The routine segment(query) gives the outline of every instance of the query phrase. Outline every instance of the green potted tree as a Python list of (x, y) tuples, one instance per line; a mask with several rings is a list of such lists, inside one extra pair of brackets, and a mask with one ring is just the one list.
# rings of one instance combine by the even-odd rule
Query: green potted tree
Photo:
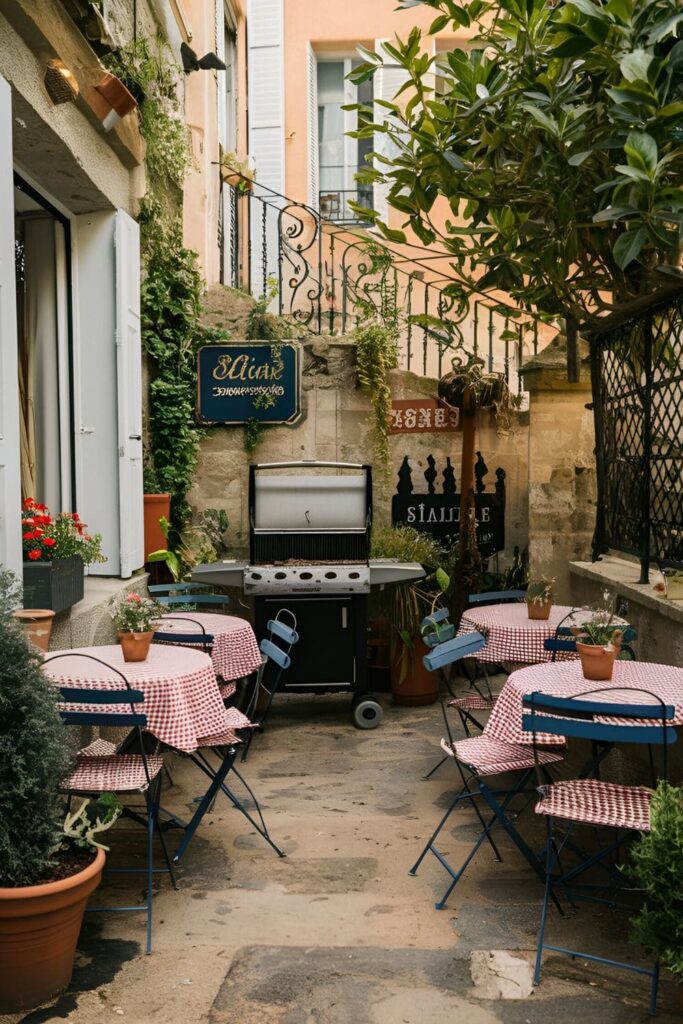
[(26, 1011), (59, 993), (70, 981), (77, 939), (87, 899), (100, 880), (105, 858), (104, 851), (64, 843), (63, 820), (64, 811), (59, 782), (67, 776), (72, 761), (69, 731), (61, 722), (57, 709), (58, 691), (41, 670), (41, 659), (10, 614), (21, 589), (10, 573), (0, 572), (0, 659), (4, 668), (0, 676), (0, 1014)]
[(84, 566), (107, 561), (101, 550), (101, 534), (89, 534), (87, 526), (76, 512), (62, 512), (53, 517), (47, 506), (28, 497), (23, 503), (22, 514), (24, 608), (51, 610), (56, 613), (67, 609), (82, 599), (84, 592)]
[(650, 802), (650, 831), (643, 833), (632, 849), (632, 857), (634, 882), (645, 893), (642, 909), (631, 921), (631, 939), (670, 970), (679, 985), (683, 985), (683, 884), (681, 870), (683, 859), (683, 789), (661, 780)]
[[(421, 563), (431, 575), (418, 586), (413, 583), (392, 584), (373, 592), (371, 611), (376, 630), (378, 621), (388, 623), (390, 679), (395, 704), (414, 706), (434, 703), (438, 698), (438, 678), (424, 667), (422, 659), (427, 650), (421, 634), (421, 621), (437, 606), (440, 592), (447, 590), (450, 582), (442, 568), (443, 554), (438, 544), (432, 538), (409, 527), (395, 527), (373, 533), (371, 554), (373, 558), (384, 558)], [(436, 584), (438, 589), (429, 589), (430, 584)]]
[(556, 581), (554, 577), (549, 579), (544, 576), (530, 579), (527, 588), (525, 598), (529, 619), (540, 620), (548, 620), (552, 607), (554, 595), (553, 586)]

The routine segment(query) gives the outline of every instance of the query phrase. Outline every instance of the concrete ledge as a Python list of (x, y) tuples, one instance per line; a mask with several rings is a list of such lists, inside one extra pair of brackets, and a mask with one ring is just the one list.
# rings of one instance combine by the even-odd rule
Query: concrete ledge
[(569, 562), (572, 599), (576, 604), (594, 604), (601, 600), (601, 591), (606, 587), (616, 592), (618, 610), (638, 631), (637, 652), (640, 660), (672, 665), (683, 666), (683, 602), (672, 602), (658, 595), (652, 587), (659, 577), (657, 570), (651, 572), (651, 583), (638, 585), (639, 567), (637, 562), (610, 555), (597, 562)]
[(84, 599), (67, 611), (59, 614), (55, 617), (50, 644), (51, 651), (80, 647), (94, 646), (114, 643), (116, 639), (111, 614), (110, 600), (132, 591), (145, 592), (148, 578), (148, 573), (141, 573), (126, 580), (114, 578), (86, 576)]

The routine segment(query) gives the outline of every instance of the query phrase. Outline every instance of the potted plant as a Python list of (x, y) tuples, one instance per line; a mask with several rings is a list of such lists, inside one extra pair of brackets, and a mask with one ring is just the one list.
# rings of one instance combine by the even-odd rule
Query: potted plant
[(67, 609), (82, 599), (84, 592), (84, 565), (107, 561), (101, 550), (101, 534), (92, 535), (87, 532), (87, 526), (76, 512), (62, 512), (53, 518), (47, 506), (28, 497), (22, 505), (22, 522), (24, 607), (31, 609), (48, 609), (56, 613)]
[(683, 600), (683, 571), (672, 569), (664, 569), (662, 572), (662, 581), (655, 584), (654, 589), (657, 593), (662, 594), (669, 600)]
[(240, 159), (234, 151), (221, 154), (220, 167), (222, 181), (241, 192), (245, 193), (252, 190), (256, 175), (251, 158)]
[(553, 586), (556, 581), (554, 577), (550, 579), (542, 576), (530, 579), (526, 592), (525, 599), (529, 619), (540, 620), (548, 620), (552, 606), (554, 594)]
[(593, 681), (611, 681), (614, 663), (621, 647), (621, 641), (623, 630), (620, 624), (615, 623), (613, 613), (603, 608), (594, 614), (592, 618), (571, 629), (576, 639), (576, 645), (585, 679)]
[(148, 562), (151, 553), (163, 547), (165, 543), (165, 537), (161, 525), (162, 520), (167, 522), (170, 517), (171, 494), (162, 490), (157, 477), (156, 471), (148, 455), (145, 461), (143, 477), (144, 495), (144, 562)]
[(64, 801), (59, 792), (60, 782), (68, 775), (71, 763), (71, 741), (57, 711), (58, 690), (41, 670), (41, 658), (9, 614), (18, 582), (0, 571), (0, 656), (4, 668), (0, 676), (0, 1014), (26, 1011), (56, 995), (67, 986), (71, 977), (75, 948), (87, 899), (99, 883), (105, 859), (103, 850), (66, 843), (62, 826)]
[(679, 985), (683, 985), (683, 885), (680, 867), (683, 860), (683, 789), (672, 785), (666, 781), (660, 781), (650, 801), (650, 831), (642, 833), (640, 839), (633, 847), (631, 854), (633, 867), (632, 872), (634, 883), (645, 892), (642, 909), (631, 921), (631, 940), (643, 947), (647, 954), (654, 957), (670, 970)]
[[(392, 584), (373, 592), (371, 613), (377, 630), (379, 620), (387, 620), (389, 632), (389, 658), (391, 686), (395, 704), (414, 706), (434, 703), (438, 698), (438, 678), (424, 667), (422, 660), (428, 649), (421, 635), (421, 622), (438, 604), (439, 592), (428, 590), (429, 582), (421, 581), (420, 586), (410, 583)], [(437, 572), (440, 580), (438, 586), (441, 591), (448, 589), (449, 579), (440, 567), (444, 557), (440, 547), (432, 538), (409, 527), (395, 527), (373, 534), (371, 557), (419, 562), (432, 572), (431, 582), (436, 582)]]
[(138, 593), (130, 593), (116, 603), (112, 615), (125, 662), (138, 662), (146, 660), (152, 640), (155, 620), (163, 613), (163, 609), (153, 601), (142, 598)]

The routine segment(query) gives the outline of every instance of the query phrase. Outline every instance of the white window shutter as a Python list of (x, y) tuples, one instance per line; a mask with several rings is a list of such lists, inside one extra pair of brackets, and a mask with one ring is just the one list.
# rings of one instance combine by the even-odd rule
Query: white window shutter
[(308, 153), (308, 203), (315, 211), (319, 207), (319, 161), (318, 112), (318, 94), (317, 83), (318, 65), (316, 55), (310, 43), (308, 43), (307, 54)]
[[(284, 135), (283, 0), (249, 0), (247, 9), (248, 41), (249, 151), (255, 163), (256, 175), (255, 195), (259, 195), (259, 185), (265, 186), (280, 196), (284, 194), (285, 173), (284, 162)], [(265, 189), (262, 193), (269, 200), (264, 225), (262, 218), (263, 209), (258, 201), (250, 203), (251, 213), (250, 231), (251, 241), (251, 290), (254, 295), (262, 294), (264, 278), (278, 275), (278, 207), (284, 203)], [(264, 263), (263, 250), (268, 251)]]
[(118, 210), (116, 216), (116, 321), (118, 424), (120, 547), (120, 576), (126, 578), (144, 564), (143, 508), (141, 350), (139, 226), (125, 211)]
[(22, 576), (20, 458), (19, 453), (19, 416), (15, 269), (14, 254), (14, 218), (13, 201), (11, 92), (9, 84), (0, 75), (0, 565)]
[[(216, 71), (218, 114), (218, 137), (221, 147), (225, 150), (227, 145), (226, 130), (226, 71)], [(224, 0), (215, 0), (215, 10), (216, 54), (225, 64), (225, 21)]]
[[(404, 84), (408, 76), (405, 70), (393, 63), (393, 58), (384, 50), (383, 43), (389, 40), (376, 40), (375, 49), (383, 58), (384, 64), (379, 68), (374, 77), (375, 98), (393, 102), (398, 91)], [(374, 183), (374, 207), (378, 212), (382, 221), (386, 222), (389, 214), (388, 196), (389, 186), (382, 183)], [(374, 151), (390, 160), (398, 154), (397, 146), (386, 133), (377, 132), (374, 142)], [(376, 116), (387, 123), (396, 124), (395, 120), (387, 109), (379, 106), (376, 110)], [(385, 164), (378, 162), (377, 169), (381, 171), (387, 168)]]

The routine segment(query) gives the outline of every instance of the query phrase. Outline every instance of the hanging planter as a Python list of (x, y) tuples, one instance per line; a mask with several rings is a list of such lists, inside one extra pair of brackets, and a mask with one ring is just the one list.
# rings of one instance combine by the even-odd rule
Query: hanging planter
[(226, 184), (242, 192), (251, 192), (256, 175), (250, 156), (242, 160), (232, 151), (221, 155), (220, 166), (221, 180)]

